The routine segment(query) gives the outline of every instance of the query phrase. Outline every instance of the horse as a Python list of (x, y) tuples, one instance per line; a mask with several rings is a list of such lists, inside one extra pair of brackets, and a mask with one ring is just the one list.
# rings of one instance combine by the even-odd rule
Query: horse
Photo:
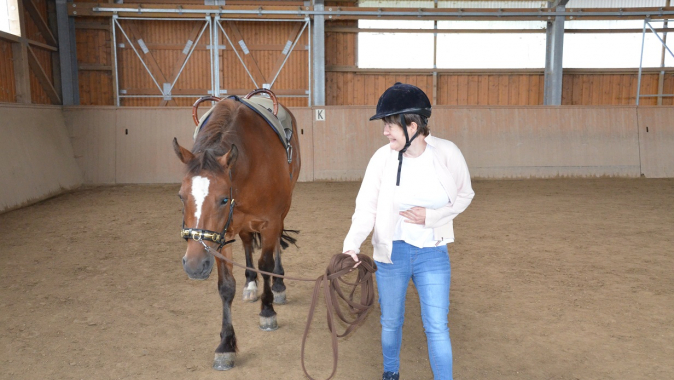
[[(218, 288), (223, 308), (220, 344), (216, 347), (213, 368), (217, 370), (230, 370), (235, 364), (237, 344), (232, 321), (231, 309), (236, 287), (232, 264), (211, 253), (214, 249), (229, 260), (232, 256), (232, 239), (238, 235), (244, 246), (246, 266), (253, 269), (253, 253), (256, 247), (262, 249), (257, 263), (260, 270), (284, 275), (280, 250), (297, 241), (289, 233), (294, 231), (284, 229), (284, 220), (291, 206), (292, 195), (301, 167), (296, 121), (292, 113), (281, 105), (291, 121), (292, 129), (285, 132), (290, 149), (278, 140), (280, 136), (260, 114), (247, 106), (237, 96), (218, 101), (196, 135), (192, 151), (180, 146), (176, 138), (172, 141), (175, 153), (187, 169), (178, 195), (183, 203), (183, 226), (182, 235), (187, 241), (187, 250), (182, 260), (184, 269), (190, 279), (203, 280), (208, 278), (215, 264), (218, 272)], [(278, 325), (273, 303), (285, 304), (285, 286), (282, 279), (275, 276), (270, 286), (270, 275), (263, 274), (263, 289), (261, 297), (260, 328), (266, 331), (277, 330)], [(246, 270), (243, 300), (253, 302), (257, 301), (257, 272)], [(274, 94), (267, 90), (258, 90), (270, 93), (276, 111), (277, 103)], [(195, 119), (197, 102), (194, 109)]]

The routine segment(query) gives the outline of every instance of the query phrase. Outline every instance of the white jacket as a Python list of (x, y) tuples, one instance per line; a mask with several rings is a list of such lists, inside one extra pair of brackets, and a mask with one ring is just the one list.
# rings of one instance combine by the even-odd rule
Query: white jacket
[[(377, 261), (391, 264), (392, 241), (399, 215), (399, 207), (394, 201), (398, 163), (398, 153), (387, 144), (375, 152), (368, 165), (356, 201), (356, 206), (350, 229), (344, 241), (343, 252), (353, 250), (359, 254), (361, 244), (374, 228), (372, 240), (374, 251), (373, 257)], [(453, 219), (467, 208), (474, 196), (467, 164), (458, 147), (450, 141), (427, 135), (425, 139), (426, 143), (434, 148), (434, 168), (442, 186), (448, 195), (449, 203), (438, 209), (426, 209), (425, 228), (434, 228), (434, 240), (454, 240)], [(401, 182), (406, 179), (402, 175)]]

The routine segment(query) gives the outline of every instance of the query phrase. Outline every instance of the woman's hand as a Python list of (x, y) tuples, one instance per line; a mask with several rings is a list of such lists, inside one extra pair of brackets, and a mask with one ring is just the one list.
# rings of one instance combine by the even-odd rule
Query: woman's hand
[(355, 262), (355, 264), (353, 268), (356, 268), (361, 263), (355, 251), (354, 250), (350, 250), (343, 253), (351, 256)]
[(414, 207), (408, 210), (398, 213), (405, 218), (406, 218), (405, 222), (414, 224), (425, 225), (426, 209), (422, 207)]

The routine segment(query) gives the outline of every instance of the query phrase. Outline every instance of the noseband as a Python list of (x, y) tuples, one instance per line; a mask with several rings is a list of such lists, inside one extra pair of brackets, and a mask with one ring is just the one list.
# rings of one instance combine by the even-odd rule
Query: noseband
[[(225, 245), (235, 242), (235, 239), (227, 241), (225, 235), (233, 219), (233, 213), (235, 205), (235, 201), (232, 197), (232, 187), (230, 187), (230, 196), (228, 200), (229, 206), (229, 211), (227, 220), (223, 229), (220, 233), (213, 231), (194, 228), (185, 228), (184, 216), (181, 231), (181, 237), (186, 240), (191, 239), (203, 243), (204, 240), (213, 242), (219, 244), (217, 248), (218, 251), (222, 249)], [(231, 182), (231, 171), (230, 173), (230, 184)]]

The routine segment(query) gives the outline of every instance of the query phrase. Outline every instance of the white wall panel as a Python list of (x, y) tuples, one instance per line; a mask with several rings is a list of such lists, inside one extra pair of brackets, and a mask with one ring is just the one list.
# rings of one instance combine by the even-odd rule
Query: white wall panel
[(15, 104), (2, 104), (0, 108), (0, 157), (3, 163), (0, 167), (0, 212), (32, 203), (80, 186), (83, 182), (82, 173), (77, 165), (60, 106), (23, 106)]

